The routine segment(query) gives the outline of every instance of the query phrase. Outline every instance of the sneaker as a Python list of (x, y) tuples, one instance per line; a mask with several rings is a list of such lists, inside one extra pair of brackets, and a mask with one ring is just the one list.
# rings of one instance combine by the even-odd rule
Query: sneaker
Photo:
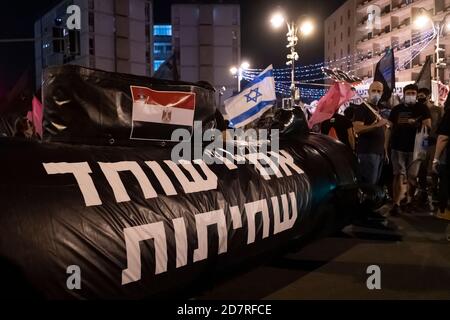
[(390, 211), (390, 216), (397, 216), (401, 214), (402, 213), (401, 210), (400, 206), (396, 204), (394, 204), (394, 205)]
[(436, 215), (437, 218), (445, 220), (450, 220), (450, 212), (447, 208), (443, 213), (439, 211)]

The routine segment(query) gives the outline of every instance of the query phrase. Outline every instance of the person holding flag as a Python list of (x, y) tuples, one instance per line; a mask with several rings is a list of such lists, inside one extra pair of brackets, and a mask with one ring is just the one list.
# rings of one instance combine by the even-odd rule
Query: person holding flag
[(356, 148), (356, 152), (359, 160), (362, 182), (371, 185), (377, 185), (380, 178), (384, 159), (387, 152), (385, 149), (385, 128), (388, 122), (379, 115), (379, 111), (382, 107), (379, 103), (383, 94), (384, 88), (383, 83), (375, 81), (370, 85), (368, 101), (359, 105), (352, 106), (354, 115), (353, 120), (354, 133), (358, 136)]
[(236, 128), (242, 127), (256, 120), (257, 119), (274, 105), (276, 101), (275, 84), (272, 65), (270, 65), (247, 85), (241, 92), (234, 96), (229, 98), (224, 101), (225, 107), (225, 113), (224, 118), (229, 121), (229, 127)]

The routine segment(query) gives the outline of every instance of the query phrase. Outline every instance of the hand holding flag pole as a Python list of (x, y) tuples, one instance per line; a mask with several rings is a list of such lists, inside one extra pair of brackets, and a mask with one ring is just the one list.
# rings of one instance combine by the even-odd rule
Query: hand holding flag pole
[[(322, 71), (323, 71), (325, 75), (329, 76), (330, 78), (336, 82), (344, 82), (349, 84), (352, 86), (362, 81), (361, 79), (346, 72), (336, 68), (332, 69), (322, 67)], [(368, 103), (363, 99), (361, 98), (362, 103), (371, 111), (376, 118), (377, 122), (383, 119), (379, 113)], [(385, 125), (388, 127), (389, 129), (389, 125)]]

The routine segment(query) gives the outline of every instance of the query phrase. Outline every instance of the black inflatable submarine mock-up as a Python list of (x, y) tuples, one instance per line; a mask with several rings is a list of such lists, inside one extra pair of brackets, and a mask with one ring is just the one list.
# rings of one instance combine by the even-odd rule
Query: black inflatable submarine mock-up
[[(276, 175), (268, 175), (250, 159), (244, 165), (229, 162), (210, 164), (198, 159), (178, 163), (171, 161), (172, 143), (130, 138), (133, 125), (133, 103), (132, 86), (158, 91), (195, 93), (194, 120), (203, 122), (203, 129), (214, 127), (214, 91), (210, 88), (190, 83), (169, 81), (112, 73), (72, 66), (47, 68), (44, 76), (43, 99), (45, 108), (44, 140), (40, 142), (0, 137), (0, 263), (9, 296), (36, 296), (53, 299), (129, 299), (163, 297), (176, 293), (191, 284), (205, 281), (206, 275), (217, 274), (257, 257), (263, 257), (293, 242), (307, 240), (334, 232), (348, 223), (359, 202), (355, 159), (347, 147), (324, 136), (300, 133), (293, 130), (281, 130), (279, 151), (276, 155), (280, 165)], [(150, 135), (166, 134), (167, 122), (155, 126)]]

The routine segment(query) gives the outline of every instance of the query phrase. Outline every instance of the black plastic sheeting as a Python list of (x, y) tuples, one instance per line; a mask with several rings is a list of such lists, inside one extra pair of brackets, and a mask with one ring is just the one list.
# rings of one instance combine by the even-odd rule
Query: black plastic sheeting
[[(137, 144), (129, 139), (129, 98), (125, 93), (128, 86), (142, 80), (141, 86), (152, 81), (125, 75), (110, 75), (124, 79), (122, 85), (106, 78), (106, 73), (73, 67), (48, 70), (44, 96), (46, 112), (46, 142), (29, 141), (0, 137), (0, 263), (4, 279), (3, 288), (13, 296), (35, 295), (52, 299), (126, 299), (170, 297), (191, 285), (205, 282), (210, 274), (217, 274), (239, 266), (253, 258), (264, 256), (294, 242), (307, 240), (336, 231), (349, 222), (359, 203), (355, 158), (346, 146), (322, 135), (297, 134), (297, 130), (287, 130), (279, 120), (277, 126), (290, 134), (281, 134), (279, 157), (284, 160), (277, 175), (265, 176), (261, 170), (249, 161), (235, 166), (223, 164), (206, 165), (198, 160), (181, 164), (171, 162), (171, 147), (155, 144)], [(154, 81), (153, 88), (172, 90), (194, 90), (201, 96), (195, 116), (196, 120), (208, 120), (215, 113), (212, 90), (190, 84)], [(126, 106), (124, 122), (118, 121), (117, 104), (104, 102), (104, 89), (113, 87), (123, 92), (121, 106)], [(67, 285), (72, 265), (81, 270), (81, 289), (71, 289)], [(65, 130), (56, 130), (51, 122), (64, 126)], [(66, 101), (59, 110), (54, 101)], [(111, 137), (115, 145), (109, 147)]]
[[(176, 81), (171, 81), (103, 71), (69, 65), (50, 67), (44, 71), (43, 95), (44, 111), (44, 137), (46, 141), (101, 145), (138, 145), (139, 141), (130, 139), (133, 103), (129, 86), (139, 86), (161, 91), (170, 91), (193, 92), (196, 96), (196, 104), (194, 121), (201, 121), (204, 130), (211, 128), (215, 125), (215, 96), (214, 89), (205, 85)], [(165, 132), (161, 132), (161, 136), (165, 136)], [(155, 130), (159, 129), (155, 125)]]

